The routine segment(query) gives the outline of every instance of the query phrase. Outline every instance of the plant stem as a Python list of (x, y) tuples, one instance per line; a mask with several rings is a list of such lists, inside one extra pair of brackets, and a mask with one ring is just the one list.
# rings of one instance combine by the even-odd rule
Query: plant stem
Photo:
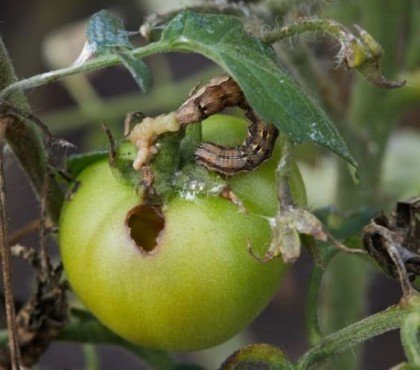
[[(61, 78), (104, 68), (120, 64), (121, 63), (120, 58), (116, 55), (110, 54), (108, 55), (100, 56), (90, 61), (85, 62), (81, 65), (72, 66), (41, 74), (12, 83), (0, 92), (0, 99), (7, 97), (12, 93), (16, 91), (21, 91), (37, 87), (57, 81)], [(142, 58), (156, 53), (163, 52), (168, 49), (167, 43), (157, 42), (133, 50), (127, 53), (133, 57)]]
[(8, 229), (7, 225), (8, 221), (4, 177), (3, 155), (5, 131), (6, 131), (8, 125), (12, 120), (5, 116), (1, 116), (0, 119), (0, 251), (2, 270), (2, 277), (4, 289), (6, 318), (10, 341), (9, 345), (10, 351), (10, 362), (13, 370), (20, 370), (20, 354), (16, 324), (16, 314), (15, 310), (11, 279), (10, 256), (10, 249), (8, 243)]
[(420, 310), (417, 311), (410, 314), (404, 321), (401, 328), (401, 339), (407, 359), (409, 360), (410, 364), (420, 366)]
[(261, 40), (262, 42), (270, 44), (306, 32), (314, 32), (318, 31), (330, 34), (342, 42), (347, 42), (349, 32), (342, 24), (330, 19), (325, 19), (307, 18), (296, 21), (289, 25), (267, 33)]
[[(320, 289), (324, 272), (324, 268), (315, 264), (310, 278), (308, 291), (306, 296), (305, 311), (305, 322), (308, 334), (308, 339), (312, 345), (318, 344), (322, 338), (322, 333), (320, 329), (319, 323), (318, 304)], [(324, 258), (325, 264), (328, 264), (333, 257), (338, 253), (338, 250), (334, 248), (329, 248), (325, 253)]]
[[(8, 125), (5, 135), (6, 141), (14, 153), (30, 180), (36, 194), (40, 197), (42, 193), (43, 180), (47, 172), (48, 167), (47, 152), (41, 134), (32, 122), (27, 121), (22, 118), (14, 116), (7, 116), (12, 118), (13, 124)], [(0, 38), (0, 89), (4, 89), (16, 82), (16, 77), (6, 49)], [(49, 215), (53, 222), (57, 222), (59, 217), (61, 207), (64, 197), (62, 192), (55, 180), (51, 179), (47, 206)], [(24, 111), (29, 111), (29, 106), (22, 92), (17, 90), (7, 98), (13, 106)]]
[[(334, 333), (323, 338), (320, 343), (302, 356), (299, 360), (296, 368), (300, 370), (313, 368), (316, 365), (337, 354), (350, 349), (354, 346), (374, 337), (389, 331), (394, 330), (400, 327), (407, 316), (411, 314), (416, 308), (411, 307), (404, 309), (396, 306), (389, 309), (368, 317), (360, 321), (350, 325)], [(342, 369), (339, 365), (337, 368)]]
[(96, 350), (96, 346), (92, 344), (87, 343), (82, 346), (85, 360), (85, 369), (88, 370), (100, 370), (98, 356)]

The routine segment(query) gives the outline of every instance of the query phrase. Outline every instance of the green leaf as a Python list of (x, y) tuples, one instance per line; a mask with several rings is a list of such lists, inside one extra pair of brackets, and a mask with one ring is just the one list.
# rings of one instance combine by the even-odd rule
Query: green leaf
[(88, 311), (77, 309), (72, 309), (72, 322), (62, 330), (58, 338), (60, 340), (82, 343), (99, 344), (108, 344), (122, 346), (136, 355), (150, 365), (153, 369), (170, 370), (174, 370), (177, 366), (165, 352), (151, 349), (142, 348), (126, 341), (112, 332), (96, 320)]
[(87, 30), (88, 49), (97, 54), (107, 54), (109, 53), (118, 55), (122, 63), (128, 70), (143, 92), (147, 92), (151, 85), (151, 74), (146, 64), (142, 61), (130, 55), (128, 51), (133, 49), (128, 37), (128, 33), (125, 29), (122, 19), (105, 10), (101, 10), (93, 15), (90, 20)]
[(264, 120), (272, 123), (295, 142), (312, 141), (336, 153), (355, 167), (357, 164), (340, 135), (323, 111), (319, 108), (305, 95), (292, 78), (278, 64), (273, 49), (256, 38), (246, 33), (242, 24), (239, 19), (229, 15), (199, 14), (188, 11), (183, 11), (170, 21), (162, 33), (161, 43), (166, 44), (167, 51), (183, 51), (200, 53), (217, 63), (235, 79), (242, 89), (249, 103)]
[(109, 53), (114, 47), (118, 47), (132, 49), (132, 46), (128, 38), (128, 34), (124, 27), (122, 19), (105, 10), (101, 10), (93, 15), (90, 19), (87, 30), (87, 40), (91, 48), (98, 54)]
[(143, 92), (147, 92), (150, 89), (152, 81), (152, 76), (150, 71), (146, 64), (143, 61), (132, 56), (124, 50), (121, 50), (117, 52), (122, 63), (125, 67), (130, 73), (139, 86)]
[(73, 155), (68, 158), (66, 162), (68, 170), (73, 177), (77, 177), (86, 167), (95, 162), (102, 159), (107, 158), (109, 151), (103, 150), (99, 151), (92, 152), (85, 154), (81, 154)]

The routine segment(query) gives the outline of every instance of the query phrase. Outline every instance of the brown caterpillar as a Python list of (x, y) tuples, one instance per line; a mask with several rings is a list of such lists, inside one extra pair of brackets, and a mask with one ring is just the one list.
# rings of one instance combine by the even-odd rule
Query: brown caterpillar
[(176, 114), (177, 122), (184, 127), (191, 123), (199, 122), (210, 116), (219, 112), (228, 107), (239, 106), (242, 108), (249, 107), (239, 86), (231, 77), (225, 75), (213, 78), (209, 83), (203, 86), (195, 92), (177, 109)]
[(253, 112), (249, 110), (247, 116), (251, 115), (255, 118), (248, 127), (248, 135), (246, 141), (242, 145), (234, 147), (227, 147), (211, 143), (203, 143), (198, 146), (195, 152), (196, 160), (197, 164), (205, 167), (209, 170), (228, 175), (252, 170), (271, 157), (274, 147), (275, 142), (278, 136), (278, 130), (272, 125), (268, 125), (263, 121), (254, 116)]
[(209, 170), (224, 174), (233, 174), (239, 172), (252, 170), (271, 156), (278, 133), (277, 129), (272, 124), (267, 124), (259, 118), (248, 104), (240, 87), (231, 77), (225, 75), (214, 78), (206, 85), (193, 92), (187, 100), (174, 112), (153, 118), (145, 117), (136, 113), (129, 114), (126, 119), (126, 135), (136, 146), (138, 150), (133, 166), (136, 169), (140, 169), (151, 160), (157, 149), (154, 145), (158, 137), (167, 132), (175, 132), (184, 128), (189, 124), (199, 122), (221, 111), (227, 107), (237, 106), (244, 110), (246, 116), (250, 122), (247, 139), (242, 145), (234, 147), (227, 147), (209, 143), (203, 143), (198, 146), (195, 153), (197, 163)]
[(202, 87), (189, 98), (176, 112), (177, 120), (183, 127), (192, 122), (198, 122), (230, 106), (238, 106), (242, 108), (250, 122), (247, 139), (242, 145), (234, 147), (226, 147), (211, 143), (204, 143), (198, 146), (195, 153), (197, 163), (211, 171), (227, 175), (245, 171), (249, 171), (256, 167), (266, 160), (271, 157), (278, 131), (273, 125), (267, 124), (257, 117), (246, 101), (241, 89), (237, 83), (229, 76), (220, 76), (211, 80), (210, 83)]

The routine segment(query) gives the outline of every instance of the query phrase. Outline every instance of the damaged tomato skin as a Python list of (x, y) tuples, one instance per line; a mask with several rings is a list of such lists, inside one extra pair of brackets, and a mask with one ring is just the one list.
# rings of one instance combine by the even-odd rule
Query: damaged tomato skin
[(167, 350), (196, 350), (210, 347), (225, 341), (245, 327), (267, 304), (277, 289), (285, 268), (279, 258), (263, 265), (252, 258), (246, 249), (249, 242), (261, 255), (270, 241), (271, 231), (266, 217), (272, 213), (272, 202), (276, 204), (275, 186), (266, 196), (269, 206), (266, 212), (240, 212), (237, 206), (224, 198), (213, 196), (199, 196), (191, 200), (176, 197), (163, 206), (162, 211), (165, 218), (165, 227), (158, 239), (158, 246), (151, 252), (142, 251), (131, 238), (125, 221), (129, 211), (139, 204), (139, 198), (133, 187), (116, 179), (106, 161), (99, 161), (85, 169), (77, 179), (82, 183), (71, 201), (65, 204), (61, 218), (59, 240), (65, 271), (75, 293), (100, 321), (125, 339), (146, 347)]

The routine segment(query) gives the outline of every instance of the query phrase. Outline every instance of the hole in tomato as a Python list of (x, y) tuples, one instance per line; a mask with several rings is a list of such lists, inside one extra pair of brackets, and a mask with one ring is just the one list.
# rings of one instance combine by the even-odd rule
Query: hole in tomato
[(141, 250), (147, 253), (151, 253), (157, 246), (159, 237), (165, 225), (165, 221), (160, 206), (141, 205), (132, 209), (127, 215), (126, 224), (128, 226), (131, 238)]

